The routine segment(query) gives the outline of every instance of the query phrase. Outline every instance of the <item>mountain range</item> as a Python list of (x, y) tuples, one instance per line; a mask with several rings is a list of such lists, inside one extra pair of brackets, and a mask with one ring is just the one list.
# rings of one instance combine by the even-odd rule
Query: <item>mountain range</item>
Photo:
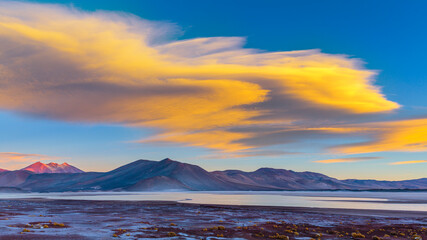
[(66, 163), (60, 165), (55, 163), (46, 164), (36, 163), (20, 170), (0, 172), (0, 188), (19, 189), (23, 191), (42, 192), (89, 191), (163, 191), (171, 190), (178, 191), (257, 191), (290, 190), (373, 190), (420, 189), (427, 190), (427, 178), (413, 180), (397, 181), (359, 180), (352, 179), (340, 180), (316, 172), (297, 172), (283, 169), (261, 168), (252, 172), (246, 172), (238, 170), (230, 170), (209, 172), (198, 166), (171, 160), (167, 158), (160, 161), (138, 160), (108, 172), (85, 172)]

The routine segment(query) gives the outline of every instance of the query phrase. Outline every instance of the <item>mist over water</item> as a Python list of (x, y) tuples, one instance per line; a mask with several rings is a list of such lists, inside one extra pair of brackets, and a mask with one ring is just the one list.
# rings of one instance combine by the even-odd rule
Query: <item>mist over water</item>
[(288, 192), (278, 191), (259, 192), (239, 191), (228, 191), (226, 192), (77, 192), (55, 193), (4, 193), (0, 194), (0, 199), (29, 198), (63, 199), (72, 200), (106, 200), (129, 201), (174, 201), (184, 203), (231, 205), (275, 206), (296, 207), (330, 208), (353, 209), (397, 210), (406, 211), (423, 211), (427, 212), (427, 192), (359, 192), (337, 191), (331, 192), (325, 191), (319, 192), (297, 191)]

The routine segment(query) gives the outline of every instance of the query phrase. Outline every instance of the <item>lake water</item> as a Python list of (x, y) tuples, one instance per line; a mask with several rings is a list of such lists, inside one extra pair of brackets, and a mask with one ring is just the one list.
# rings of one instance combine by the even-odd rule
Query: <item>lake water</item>
[(427, 211), (427, 192), (351, 192), (341, 191), (307, 192), (303, 191), (289, 192), (252, 192), (235, 191), (231, 192), (79, 192), (57, 193), (0, 193), (0, 199), (23, 198), (69, 199), (74, 200), (115, 200), (138, 201), (175, 201), (185, 203), (215, 204), (234, 205), (276, 206), (301, 207), (332, 208), (361, 209), (394, 210), (413, 211)]

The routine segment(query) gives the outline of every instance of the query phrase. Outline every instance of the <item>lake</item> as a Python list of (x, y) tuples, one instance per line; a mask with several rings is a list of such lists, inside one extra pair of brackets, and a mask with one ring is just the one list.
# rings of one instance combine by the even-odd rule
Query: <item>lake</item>
[(404, 211), (427, 211), (427, 192), (360, 192), (338, 191), (323, 191), (319, 192), (299, 191), (269, 191), (263, 192), (235, 191), (229, 192), (77, 192), (55, 193), (0, 193), (0, 199), (23, 198), (69, 199), (72, 200), (97, 200), (142, 201), (174, 201), (187, 203), (234, 205), (275, 206), (298, 207), (333, 208), (356, 209), (399, 210)]

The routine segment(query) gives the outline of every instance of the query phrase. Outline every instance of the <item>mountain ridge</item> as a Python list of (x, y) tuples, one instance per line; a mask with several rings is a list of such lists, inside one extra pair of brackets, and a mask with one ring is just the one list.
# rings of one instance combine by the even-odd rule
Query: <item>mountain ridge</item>
[(32, 164), (26, 167), (21, 169), (39, 174), (44, 173), (82, 173), (85, 172), (67, 163), (58, 164), (58, 163), (51, 162), (47, 164), (42, 163), (39, 161), (37, 162)]
[[(295, 190), (395, 190), (403, 189), (427, 190), (427, 178), (399, 181), (357, 180), (353, 179), (339, 180), (320, 173), (306, 171), (302, 172), (296, 172), (291, 170), (270, 168), (260, 168), (251, 172), (236, 170), (213, 171), (209, 172), (199, 166), (172, 160), (167, 158), (160, 161), (156, 161), (140, 159), (107, 172), (85, 172), (73, 167), (82, 172), (64, 172), (54, 173), (48, 170), (59, 166), (74, 167), (68, 164), (59, 164), (55, 163), (43, 164), (38, 162), (20, 170), (0, 172), (0, 187), (18, 188), (23, 191), (44, 192), (79, 191), (202, 191), (272, 191)], [(41, 168), (36, 170), (48, 172), (28, 171), (35, 170), (31, 166)]]

